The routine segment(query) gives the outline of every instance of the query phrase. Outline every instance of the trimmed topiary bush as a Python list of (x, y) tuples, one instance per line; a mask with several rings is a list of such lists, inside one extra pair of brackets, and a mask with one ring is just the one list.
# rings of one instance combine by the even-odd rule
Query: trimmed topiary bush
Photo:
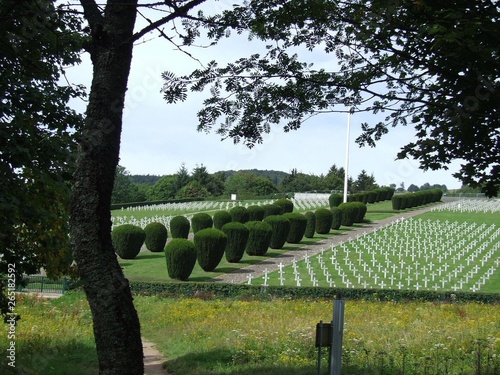
[(367, 205), (361, 202), (354, 202), (350, 205), (353, 207), (354, 211), (354, 223), (362, 223), (364, 219), (364, 217), (367, 211)]
[(190, 228), (190, 223), (188, 219), (184, 216), (181, 215), (173, 217), (170, 221), (170, 231), (173, 239), (174, 238), (182, 238), (187, 239), (189, 234)]
[(162, 223), (154, 222), (149, 224), (143, 229), (146, 235), (145, 240), (145, 244), (148, 250), (152, 252), (160, 252), (164, 251), (165, 243), (166, 245), (168, 234), (168, 230)]
[(197, 233), (199, 231), (203, 229), (210, 228), (213, 226), (213, 220), (211, 216), (206, 213), (200, 212), (202, 213), (198, 213), (194, 214), (191, 220), (191, 224), (193, 233)]
[(173, 238), (166, 246), (164, 250), (166, 260), (168, 276), (173, 279), (178, 279), (183, 281), (188, 279), (192, 272), (196, 262), (197, 256), (194, 243), (193, 242), (183, 238)]
[(307, 218), (303, 214), (290, 212), (283, 214), (283, 218), (284, 217), (289, 220), (290, 224), (290, 229), (286, 241), (289, 243), (296, 244), (300, 242), (304, 236), (306, 230), (307, 222)]
[(270, 242), (269, 247), (273, 249), (281, 249), (284, 245), (288, 236), (290, 229), (290, 222), (282, 215), (272, 215), (265, 218), (263, 222), (267, 222), (271, 226), (272, 230), (272, 234)]
[(315, 211), (316, 221), (316, 233), (321, 234), (326, 234), (330, 232), (332, 223), (332, 214), (329, 209), (323, 208), (321, 208)]
[(372, 190), (372, 191), (367, 192), (368, 196), (368, 203), (372, 204), (376, 202), (377, 200), (377, 196), (378, 196), (377, 192)]
[(276, 200), (273, 204), (278, 206), (281, 207), (281, 214), (293, 212), (294, 206), (292, 201), (288, 199), (284, 198), (279, 198), (281, 199)]
[(258, 256), (265, 255), (268, 249), (271, 240), (272, 232), (272, 227), (267, 222), (261, 221), (252, 221), (245, 224), (249, 231), (249, 236), (245, 250), (248, 255), (254, 255)]
[(349, 202), (347, 203), (343, 203), (338, 207), (341, 209), (342, 213), (342, 226), (351, 226), (354, 224), (355, 216), (355, 209), (352, 204), (355, 202)]
[(229, 212), (231, 216), (232, 222), (239, 222), (244, 224), (245, 223), (249, 221), (249, 215), (248, 211), (245, 207), (241, 206), (237, 206), (232, 208)]
[(304, 235), (304, 237), (309, 238), (313, 238), (316, 231), (315, 232), (316, 226), (316, 218), (314, 212), (307, 212), (303, 215), (305, 216), (307, 221), (306, 228)]
[(222, 259), (227, 243), (227, 236), (220, 230), (213, 228), (207, 228), (197, 232), (194, 237), (194, 243), (197, 255), (197, 259), (198, 263), (203, 270), (209, 272), (214, 270), (218, 265)]
[(112, 235), (112, 240), (115, 251), (121, 259), (134, 259), (138, 255), (145, 240), (146, 234), (143, 229), (137, 226), (130, 224), (125, 224), (113, 228)]
[(264, 218), (265, 210), (263, 207), (256, 205), (252, 205), (247, 208), (249, 215), (249, 221), (262, 221)]
[(248, 239), (249, 235), (249, 230), (244, 224), (237, 222), (231, 222), (226, 224), (222, 227), (222, 231), (227, 235), (227, 241), (225, 251), (225, 256), (227, 261), (231, 263), (238, 263), (242, 259)]
[(213, 224), (214, 228), (221, 230), (223, 226), (228, 223), (232, 220), (231, 216), (229, 212), (224, 210), (220, 210), (222, 211), (216, 211), (213, 216)]
[(329, 205), (331, 208), (336, 207), (342, 203), (343, 197), (341, 194), (334, 194), (336, 193), (329, 195)]
[(331, 229), (334, 230), (338, 230), (340, 227), (342, 223), (342, 210), (338, 207), (332, 207), (330, 210), (332, 214), (332, 222)]
[(392, 202), (392, 208), (397, 211), (401, 210), (402, 200), (402, 199), (401, 195), (394, 195), (391, 200)]
[(273, 204), (269, 204), (261, 206), (263, 207), (265, 212), (264, 214), (264, 218), (274, 215), (280, 215), (282, 211), (281, 207)]

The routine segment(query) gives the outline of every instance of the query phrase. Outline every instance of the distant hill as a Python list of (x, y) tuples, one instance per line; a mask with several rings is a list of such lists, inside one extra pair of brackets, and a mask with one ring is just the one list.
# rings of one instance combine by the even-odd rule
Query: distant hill
[(152, 175), (147, 174), (149, 175), (130, 175), (131, 179), (132, 179), (133, 183), (139, 184), (154, 185), (158, 180), (162, 178), (162, 176)]
[(236, 171), (232, 170), (224, 171), (226, 177), (230, 177), (232, 175), (236, 173), (247, 173), (252, 174), (258, 176), (269, 178), (276, 186), (280, 185), (282, 181), (285, 177), (290, 174), (282, 171), (268, 170), (248, 169), (250, 170), (240, 170)]

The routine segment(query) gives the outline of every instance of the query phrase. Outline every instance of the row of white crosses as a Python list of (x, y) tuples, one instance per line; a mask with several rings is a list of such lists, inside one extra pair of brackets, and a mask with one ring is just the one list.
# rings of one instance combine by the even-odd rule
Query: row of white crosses
[(169, 216), (163, 215), (165, 216), (154, 215), (156, 216), (138, 219), (132, 216), (128, 217), (129, 216), (116, 216), (111, 218), (112, 220), (113, 227), (126, 224), (131, 224), (140, 227), (144, 229), (149, 223), (156, 222), (160, 223), (164, 225), (169, 229), (170, 220), (174, 217), (170, 215)]
[(495, 213), (500, 212), (500, 199), (467, 199), (465, 200), (459, 200), (447, 203), (433, 207), (431, 211), (441, 211), (464, 212), (472, 212)]
[[(240, 201), (217, 202), (215, 201), (205, 201), (201, 202), (170, 203), (135, 207), (131, 207), (121, 210), (131, 212), (143, 210), (158, 211), (168, 211), (174, 210), (191, 212), (192, 214), (184, 215), (190, 222), (193, 215), (192, 213), (197, 211), (218, 210), (229, 210), (234, 207), (241, 206), (248, 208), (250, 204), (248, 202), (244, 203)], [(173, 217), (172, 215), (159, 215), (138, 219), (132, 215), (128, 216), (124, 215), (124, 216), (117, 215), (117, 216), (112, 217), (113, 226), (117, 226), (125, 224), (131, 224), (143, 228), (150, 223), (157, 222), (164, 224), (168, 229), (170, 221)], [(274, 200), (257, 201), (255, 204), (261, 206), (267, 204), (272, 204)]]
[(328, 199), (320, 198), (298, 199), (292, 198), (292, 203), (293, 201), (294, 207), (298, 210), (311, 210), (316, 209), (322, 207), (328, 207), (329, 204)]
[(392, 225), (368, 235), (363, 235), (327, 250), (323, 249), (318, 255), (311, 257), (306, 253), (302, 263), (294, 259), (290, 268), (280, 264), (277, 273), (266, 272), (266, 284), (279, 274), (279, 285), (293, 285), (302, 286), (307, 279), (308, 285), (319, 286), (340, 286), (350, 288), (379, 288), (429, 290), (466, 290), (479, 291), (494, 274), (500, 266), (500, 229), (493, 225), (462, 224), (418, 219), (398, 220)]
[(222, 210), (229, 210), (237, 206), (243, 206), (246, 208), (253, 204), (259, 205), (272, 204), (275, 200), (270, 199), (270, 200), (259, 201), (255, 203), (251, 203), (240, 201), (226, 201), (222, 202), (216, 201), (197, 201), (191, 202), (169, 203), (138, 206), (134, 207), (122, 208), (121, 212), (148, 211), (170, 211), (174, 210), (179, 211), (191, 211)]

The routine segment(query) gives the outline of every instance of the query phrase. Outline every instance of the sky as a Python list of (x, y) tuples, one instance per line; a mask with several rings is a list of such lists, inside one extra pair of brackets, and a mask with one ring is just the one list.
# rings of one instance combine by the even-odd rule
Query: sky
[[(188, 50), (199, 62), (178, 50), (164, 39), (157, 39), (157, 33), (149, 35), (135, 46), (125, 106), (120, 156), (120, 164), (132, 174), (166, 175), (176, 173), (182, 164), (191, 172), (196, 166), (204, 165), (210, 173), (225, 170), (261, 169), (289, 172), (294, 168), (303, 173), (319, 175), (326, 174), (331, 166), (346, 167), (346, 152), (348, 115), (335, 113), (318, 115), (305, 122), (300, 129), (285, 134), (279, 125), (273, 127), (269, 134), (264, 135), (264, 143), (250, 149), (240, 144), (235, 145), (231, 139), (222, 141), (218, 134), (197, 131), (197, 111), (202, 108), (202, 100), (208, 97), (209, 93), (192, 93), (184, 103), (166, 104), (160, 91), (163, 84), (161, 73), (168, 70), (178, 75), (187, 74), (212, 60), (221, 64), (262, 50), (259, 41), (250, 41), (244, 36), (233, 36), (218, 45), (207, 48), (192, 48)], [(377, 117), (368, 113), (355, 113), (351, 117), (348, 175), (355, 179), (362, 170), (375, 177), (376, 183), (382, 186), (404, 183), (405, 188), (412, 184), (420, 186), (425, 183), (445, 185), (450, 189), (459, 189), (462, 183), (451, 175), (459, 169), (459, 162), (449, 164), (449, 170), (431, 171), (421, 170), (417, 161), (410, 159), (396, 161), (396, 156), (401, 147), (414, 139), (415, 130), (411, 127), (393, 127), (377, 144), (375, 148), (365, 147), (361, 148), (353, 142), (361, 132), (361, 122), (377, 123)], [(92, 69), (88, 55), (83, 55), (83, 64), (66, 69), (69, 81), (90, 87)], [(306, 57), (314, 59), (315, 67), (325, 67), (335, 64), (333, 56), (317, 52)], [(70, 103), (76, 110), (84, 112), (86, 102), (78, 100)]]

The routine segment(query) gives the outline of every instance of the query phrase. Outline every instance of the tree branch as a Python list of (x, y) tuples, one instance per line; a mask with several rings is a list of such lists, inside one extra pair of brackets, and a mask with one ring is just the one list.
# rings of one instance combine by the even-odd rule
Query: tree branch
[(144, 28), (132, 36), (132, 41), (136, 41), (148, 33), (156, 29), (160, 26), (186, 14), (189, 11), (195, 7), (205, 2), (207, 0), (193, 0), (188, 3), (180, 7), (175, 7), (174, 4), (169, 4), (173, 7), (174, 11), (168, 15), (154, 22)]
[(85, 17), (89, 23), (90, 28), (93, 30), (97, 27), (97, 25), (102, 24), (103, 20), (103, 16), (99, 8), (94, 0), (79, 0), (83, 8)]

